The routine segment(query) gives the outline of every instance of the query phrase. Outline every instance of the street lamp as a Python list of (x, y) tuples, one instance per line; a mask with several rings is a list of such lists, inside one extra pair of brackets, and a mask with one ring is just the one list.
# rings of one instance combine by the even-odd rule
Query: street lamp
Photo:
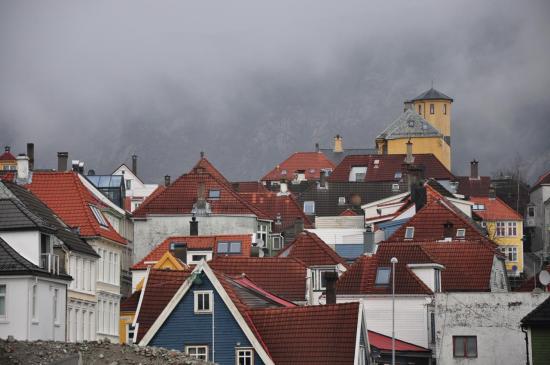
[(395, 266), (398, 262), (397, 258), (396, 257), (392, 257), (390, 263), (391, 261), (392, 267), (392, 365), (395, 365)]

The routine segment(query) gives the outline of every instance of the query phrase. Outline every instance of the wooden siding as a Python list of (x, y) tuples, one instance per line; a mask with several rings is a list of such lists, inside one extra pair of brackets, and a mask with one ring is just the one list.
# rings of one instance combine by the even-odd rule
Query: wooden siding
[(532, 353), (533, 365), (539, 365), (548, 364), (548, 359), (550, 359), (550, 328), (531, 328), (532, 344), (531, 343)]
[[(232, 365), (236, 364), (235, 353), (235, 347), (252, 347), (239, 325), (208, 279), (203, 276), (201, 285), (194, 284), (189, 290), (149, 343), (150, 346), (154, 346), (183, 351), (186, 345), (208, 345), (209, 351), (209, 361), (212, 361), (212, 314), (194, 314), (194, 290), (214, 290), (214, 301), (215, 347), (215, 363), (222, 365)], [(256, 365), (264, 364), (256, 353), (254, 363)]]

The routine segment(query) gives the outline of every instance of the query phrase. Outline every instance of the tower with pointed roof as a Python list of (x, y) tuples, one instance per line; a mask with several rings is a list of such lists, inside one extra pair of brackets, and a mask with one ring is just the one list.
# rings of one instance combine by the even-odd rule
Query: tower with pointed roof
[(412, 142), (413, 154), (426, 153), (432, 153), (444, 164), (447, 169), (451, 170), (451, 107), (453, 99), (432, 87), (432, 88), (412, 99), (405, 101), (405, 107), (403, 113), (396, 119), (381, 133), (376, 137), (376, 145), (379, 154), (407, 154), (407, 141)]

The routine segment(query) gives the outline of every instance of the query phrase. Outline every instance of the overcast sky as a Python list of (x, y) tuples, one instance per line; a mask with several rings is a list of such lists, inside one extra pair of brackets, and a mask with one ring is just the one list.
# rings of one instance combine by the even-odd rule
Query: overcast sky
[(139, 173), (147, 182), (159, 182), (166, 173), (176, 177), (187, 171), (198, 159), (200, 150), (231, 180), (257, 179), (293, 152), (313, 150), (315, 142), (329, 148), (336, 133), (343, 135), (345, 147), (373, 147), (376, 135), (402, 111), (402, 102), (430, 88), (433, 79), (435, 88), (454, 98), (452, 125), (453, 173), (466, 174), (471, 158), (479, 159), (481, 173), (488, 174), (509, 166), (521, 156), (530, 180), (550, 167), (550, 4), (546, 1), (350, 1), (153, 1), (5, 1), (0, 2), (0, 145), (12, 145), (15, 153), (25, 152), (25, 142), (35, 142), (37, 167), (56, 168), (56, 151), (69, 151), (69, 158), (83, 160), (98, 173), (109, 173), (134, 152), (139, 156)]

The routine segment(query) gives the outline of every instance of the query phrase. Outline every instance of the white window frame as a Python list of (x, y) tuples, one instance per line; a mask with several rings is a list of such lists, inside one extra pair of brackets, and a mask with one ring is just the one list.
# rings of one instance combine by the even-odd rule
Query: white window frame
[[(195, 291), (194, 292), (194, 313), (197, 314), (208, 314), (212, 313), (213, 309), (213, 291), (211, 290), (197, 290)], [(209, 309), (205, 310), (203, 309), (199, 309), (199, 296), (201, 296), (202, 295), (208, 295)]]
[(255, 353), (253, 348), (251, 347), (236, 347), (235, 350), (235, 355), (236, 365), (240, 365), (240, 361), (241, 359), (246, 360), (250, 360), (249, 365), (254, 365), (254, 357)]
[(339, 197), (338, 200), (338, 205), (345, 205), (346, 203), (346, 198), (344, 197)]
[[(185, 353), (190, 357), (197, 359), (201, 359), (205, 361), (208, 361), (209, 355), (208, 357), (209, 353), (208, 345), (186, 345), (185, 348)], [(193, 349), (196, 351), (200, 349), (204, 349), (205, 353), (204, 355), (206, 357), (204, 358), (199, 357), (203, 354), (194, 353), (196, 354), (191, 354), (189, 350)]]
[(272, 249), (275, 250), (281, 250), (283, 246), (283, 237), (279, 235), (273, 235), (272, 238)]
[(106, 219), (101, 212), (96, 206), (92, 205), (89, 206), (96, 220), (101, 227), (107, 228), (110, 226), (109, 225)]
[(2, 294), (0, 294), (0, 297), (3, 298), (4, 302), (4, 313), (2, 314), (0, 314), (0, 321), (4, 322), (7, 321), (8, 317), (8, 307), (7, 303), (8, 293), (8, 287), (7, 283), (0, 283), (0, 287), (4, 287), (4, 293)]
[(460, 228), (458, 229), (457, 229), (456, 233), (456, 237), (459, 238), (465, 238), (466, 233), (466, 229), (464, 228)]
[[(512, 237), (518, 236), (517, 235), (517, 222), (513, 221), (508, 221), (506, 227), (506, 232), (507, 236)], [(511, 232), (512, 230), (512, 234)]]
[[(414, 234), (415, 228), (414, 226), (410, 226), (405, 228), (405, 233), (404, 238), (408, 240), (412, 240), (414, 238)], [(410, 231), (410, 235), (409, 233)]]
[[(390, 284), (392, 272), (391, 274), (391, 267), (378, 267), (376, 272), (375, 281), (375, 286), (386, 286)], [(387, 282), (385, 281), (378, 280), (379, 278), (379, 273), (382, 271), (383, 271), (388, 273), (388, 278)]]
[(303, 210), (306, 215), (314, 215), (315, 213), (315, 201), (304, 201)]
[(396, 183), (393, 183), (392, 186), (392, 192), (396, 192), (400, 191), (400, 185)]
[(434, 272), (434, 292), (440, 292), (442, 291), (441, 284), (441, 271), (437, 269), (435, 269)]
[(506, 235), (506, 222), (502, 221), (497, 221), (495, 224), (495, 236), (498, 237), (505, 237)]
[[(349, 179), (348, 177), (349, 182), (360, 182), (365, 180), (367, 174), (368, 168), (367, 166), (352, 166), (350, 170), (349, 177)], [(362, 175), (362, 177), (358, 181), (357, 179), (358, 175)]]

